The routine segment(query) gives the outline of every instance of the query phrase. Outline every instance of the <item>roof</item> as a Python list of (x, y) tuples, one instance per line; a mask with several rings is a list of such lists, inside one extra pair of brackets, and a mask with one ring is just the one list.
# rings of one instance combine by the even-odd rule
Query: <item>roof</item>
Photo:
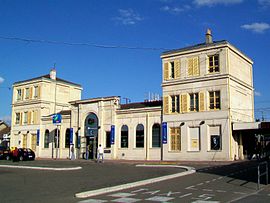
[(3, 138), (4, 133), (5, 134), (9, 134), (11, 129), (11, 127), (7, 127), (1, 130), (0, 131), (0, 138)]
[(120, 99), (120, 96), (108, 96), (104, 97), (100, 97), (85, 99), (81, 100), (77, 100), (69, 102), (69, 103), (74, 105), (75, 104), (80, 104), (89, 103), (101, 101), (105, 101), (109, 100)]
[(148, 107), (161, 107), (162, 103), (162, 101), (160, 100), (156, 101), (152, 101), (142, 102), (135, 103), (123, 104), (120, 105), (120, 110), (129, 109), (147, 108)]
[[(31, 81), (36, 80), (42, 79), (44, 78), (52, 80), (50, 77), (50, 74), (46, 74), (48, 75), (45, 75), (29, 79), (21, 81), (16, 82), (12, 85), (14, 85), (22, 83)], [(81, 87), (81, 85), (79, 84), (74, 83), (60, 78), (56, 78), (56, 81), (65, 83)]]
[(202, 43), (186, 47), (177, 49), (170, 50), (166, 51), (161, 54), (161, 57), (165, 57), (167, 55), (173, 54), (181, 52), (188, 51), (196, 50), (204, 48), (209, 48), (222, 45), (229, 45), (235, 49), (244, 56), (252, 62), (252, 60), (246, 55), (237, 48), (231, 44), (226, 40), (222, 40), (218, 41), (213, 41), (213, 43)]

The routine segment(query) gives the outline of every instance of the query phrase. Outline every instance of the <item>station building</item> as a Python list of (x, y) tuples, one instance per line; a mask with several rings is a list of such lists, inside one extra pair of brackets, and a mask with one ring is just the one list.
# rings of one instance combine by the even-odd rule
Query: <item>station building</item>
[[(254, 95), (252, 67), (252, 60), (227, 41), (213, 41), (210, 29), (205, 36), (205, 42), (200, 44), (179, 49), (167, 51), (161, 54), (162, 66), (162, 100), (133, 103), (121, 104), (119, 95), (81, 100), (82, 86), (56, 77), (55, 69), (48, 75), (14, 83), (13, 88), (12, 113), (11, 146), (29, 147), (35, 150), (37, 157), (46, 158), (68, 158), (70, 154), (70, 146), (74, 144), (77, 158), (83, 158), (87, 149), (90, 151), (90, 159), (95, 157), (98, 144), (102, 144), (105, 149), (105, 159), (156, 160), (204, 160), (211, 161), (244, 159), (247, 152), (243, 149), (249, 142), (244, 133), (233, 133), (233, 124), (254, 122)], [(62, 115), (61, 124), (53, 124), (52, 118), (56, 113)]]

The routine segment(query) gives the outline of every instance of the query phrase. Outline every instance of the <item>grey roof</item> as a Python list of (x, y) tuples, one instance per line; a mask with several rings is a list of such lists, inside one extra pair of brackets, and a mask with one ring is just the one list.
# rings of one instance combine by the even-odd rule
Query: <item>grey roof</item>
[(175, 53), (180, 52), (193, 50), (197, 49), (210, 47), (214, 46), (221, 45), (229, 44), (229, 42), (225, 40), (220, 40), (222, 41), (215, 41), (212, 43), (202, 43), (186, 47), (177, 49), (175, 49), (163, 52), (162, 55), (172, 54)]
[[(14, 85), (22, 83), (31, 81), (41, 79), (43, 78), (50, 79), (51, 81), (50, 74), (46, 74), (48, 75), (45, 75), (29, 79), (21, 81), (16, 82), (12, 85)], [(56, 81), (65, 83), (81, 87), (81, 85), (79, 84), (74, 83), (60, 78), (56, 78)]]
[(129, 109), (147, 108), (148, 107), (161, 107), (162, 105), (162, 101), (160, 100), (156, 101), (151, 101), (143, 102), (133, 103), (125, 104), (121, 104), (120, 109), (120, 110)]

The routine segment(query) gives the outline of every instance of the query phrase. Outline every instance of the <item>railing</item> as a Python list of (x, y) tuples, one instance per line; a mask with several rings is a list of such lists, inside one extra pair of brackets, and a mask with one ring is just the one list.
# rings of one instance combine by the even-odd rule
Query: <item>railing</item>
[[(257, 188), (259, 191), (260, 187), (260, 181), (262, 176), (266, 176), (266, 185), (268, 185), (268, 162), (266, 161), (259, 163), (258, 168), (257, 166), (258, 172), (258, 177)], [(261, 168), (262, 169), (265, 168), (265, 171), (263, 172), (261, 172)]]

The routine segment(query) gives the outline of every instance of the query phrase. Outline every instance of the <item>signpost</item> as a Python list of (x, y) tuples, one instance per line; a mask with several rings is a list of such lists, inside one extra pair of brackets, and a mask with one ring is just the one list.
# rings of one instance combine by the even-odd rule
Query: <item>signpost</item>
[[(61, 124), (62, 119), (62, 115), (58, 113), (59, 114), (54, 114), (52, 118), (53, 124), (57, 125), (56, 126), (56, 147), (55, 145), (56, 151), (56, 160), (58, 157), (58, 152), (59, 144), (58, 146), (59, 141), (57, 140), (59, 140), (59, 136), (58, 131), (59, 133), (58, 126), (62, 125)], [(51, 140), (53, 140), (52, 143), (52, 159), (53, 157), (53, 149), (54, 139)]]
[(113, 125), (111, 126), (111, 130), (110, 139), (111, 145), (113, 145), (115, 141), (115, 125)]

